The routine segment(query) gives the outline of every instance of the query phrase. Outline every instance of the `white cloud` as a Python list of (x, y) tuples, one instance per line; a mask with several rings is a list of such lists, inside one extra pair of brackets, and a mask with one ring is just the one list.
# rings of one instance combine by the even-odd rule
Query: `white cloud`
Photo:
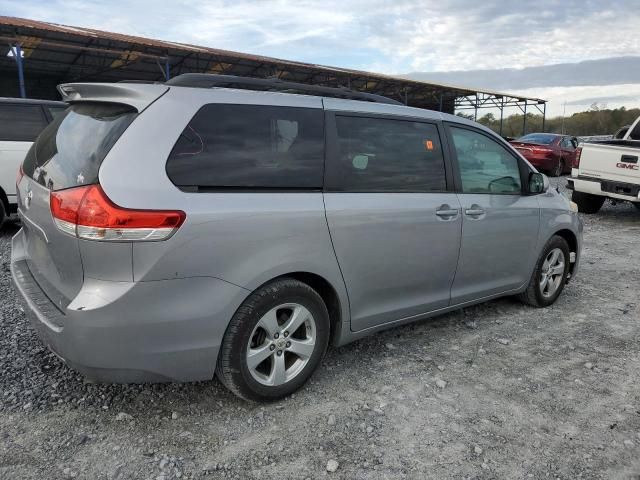
[[(179, 42), (198, 43), (214, 47), (316, 62), (330, 60), (336, 65), (362, 68), (387, 65), (394, 70), (386, 73), (414, 70), (442, 71), (487, 68), (521, 67), (612, 56), (623, 53), (640, 53), (640, 37), (637, 33), (640, 15), (632, 0), (613, 0), (605, 4), (572, 0), (530, 0), (518, 2), (478, 2), (474, 0), (324, 0), (240, 0), (178, 1), (163, 3), (151, 0), (98, 2), (77, 0), (0, 0), (0, 10), (19, 16), (148, 36)], [(354, 56), (363, 60), (358, 65), (348, 64)]]

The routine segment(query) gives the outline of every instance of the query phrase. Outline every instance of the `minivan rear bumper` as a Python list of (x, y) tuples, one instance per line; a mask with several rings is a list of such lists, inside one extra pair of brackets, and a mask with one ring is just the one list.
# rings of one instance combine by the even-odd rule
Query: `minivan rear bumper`
[(211, 379), (214, 374), (219, 347), (229, 320), (249, 291), (216, 278), (202, 277), (142, 282), (112, 282), (85, 278), (82, 289), (63, 312), (49, 299), (31, 274), (22, 241), (23, 234), (21, 229), (12, 240), (11, 272), (15, 286), (23, 301), (26, 313), (42, 341), (71, 367), (93, 380), (114, 383), (136, 383), (170, 381), (194, 381)]

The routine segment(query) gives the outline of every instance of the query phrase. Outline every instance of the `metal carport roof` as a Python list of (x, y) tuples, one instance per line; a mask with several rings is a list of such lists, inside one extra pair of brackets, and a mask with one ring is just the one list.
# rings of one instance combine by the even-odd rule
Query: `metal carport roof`
[(412, 80), (388, 75), (286, 60), (193, 45), (145, 38), (116, 33), (13, 17), (0, 16), (0, 96), (18, 96), (20, 92), (17, 64), (22, 63), (25, 95), (37, 98), (56, 98), (55, 85), (63, 82), (86, 81), (108, 82), (126, 80), (143, 80), (162, 81), (180, 73), (203, 72), (264, 78), (274, 77), (302, 83), (330, 86), (344, 86), (355, 90), (382, 95), (399, 100), (411, 106), (450, 112), (468, 109), (476, 111), (481, 108), (498, 108), (502, 112), (505, 107), (516, 107), (526, 113), (528, 107), (536, 107), (544, 116), (545, 100), (486, 90)]

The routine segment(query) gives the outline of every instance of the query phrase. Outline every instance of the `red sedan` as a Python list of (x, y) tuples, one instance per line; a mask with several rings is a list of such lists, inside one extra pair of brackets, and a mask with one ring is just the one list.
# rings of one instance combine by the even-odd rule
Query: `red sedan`
[(556, 177), (566, 173), (570, 173), (571, 169), (578, 145), (578, 140), (574, 137), (566, 135), (543, 133), (531, 133), (510, 142), (529, 162), (539, 170), (546, 172), (551, 176)]

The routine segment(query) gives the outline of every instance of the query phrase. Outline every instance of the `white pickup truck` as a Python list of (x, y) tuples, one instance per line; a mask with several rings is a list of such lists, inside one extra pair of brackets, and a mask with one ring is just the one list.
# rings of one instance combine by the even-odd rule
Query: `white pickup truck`
[(8, 216), (16, 211), (17, 203), (15, 186), (18, 169), (33, 142), (40, 133), (55, 117), (66, 109), (67, 105), (63, 102), (12, 98), (0, 98), (0, 227)]
[(572, 191), (572, 199), (578, 206), (579, 211), (585, 213), (597, 213), (607, 197), (615, 201), (630, 201), (640, 210), (640, 116), (628, 130), (622, 139), (606, 140), (586, 143), (579, 147), (573, 164), (571, 176), (568, 181), (568, 187)]

